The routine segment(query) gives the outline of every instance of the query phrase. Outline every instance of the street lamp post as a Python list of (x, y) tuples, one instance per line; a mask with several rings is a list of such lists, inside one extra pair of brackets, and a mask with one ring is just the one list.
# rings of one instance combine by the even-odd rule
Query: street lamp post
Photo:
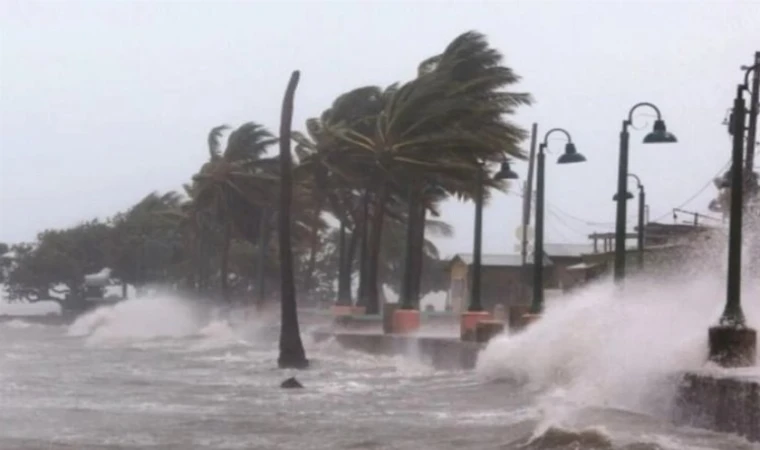
[(548, 145), (548, 139), (550, 135), (556, 132), (564, 134), (567, 139), (564, 152), (558, 159), (559, 164), (577, 163), (586, 161), (585, 157), (577, 151), (570, 135), (567, 131), (561, 128), (553, 128), (546, 133), (542, 142), (539, 146), (537, 158), (537, 167), (535, 235), (533, 266), (533, 296), (529, 311), (529, 321), (542, 313), (544, 302), (544, 220), (545, 198), (545, 151)]
[[(462, 315), (461, 328), (461, 337), (465, 340), (469, 340), (478, 322), (489, 317), (489, 313), (484, 311), (481, 300), (481, 293), (482, 239), (482, 226), (484, 191), (484, 181), (485, 171), (484, 167), (480, 166), (477, 174), (475, 200), (475, 214), (473, 248), (473, 258), (471, 269), (470, 299), (467, 311)], [(504, 180), (517, 179), (518, 175), (512, 170), (508, 161), (503, 161), (499, 171), (493, 177), (497, 180)]]
[(732, 127), (733, 132), (732, 155), (732, 165), (730, 175), (730, 186), (731, 190), (730, 207), (727, 295), (725, 307), (718, 325), (709, 329), (709, 360), (726, 367), (743, 367), (755, 365), (756, 360), (756, 330), (747, 327), (741, 305), (742, 226), (742, 220), (744, 204), (743, 197), (745, 182), (743, 165), (744, 161), (743, 149), (746, 111), (742, 92), (747, 89), (746, 76), (745, 84), (738, 86), (733, 108)]
[(659, 143), (672, 143), (677, 142), (676, 137), (667, 131), (665, 123), (658, 108), (651, 103), (643, 102), (635, 105), (630, 109), (627, 119), (622, 121), (622, 130), (620, 134), (617, 199), (616, 216), (615, 249), (614, 280), (621, 283), (625, 278), (626, 228), (626, 201), (628, 170), (629, 133), (628, 128), (632, 123), (634, 111), (645, 106), (652, 108), (658, 116), (653, 125), (653, 130), (644, 137), (643, 142), (648, 144)]
[[(644, 266), (644, 255), (645, 225), (646, 221), (645, 217), (646, 205), (646, 195), (644, 186), (637, 175), (630, 173), (627, 175), (634, 178), (637, 182), (638, 192), (638, 218), (637, 241), (637, 245), (638, 257), (637, 261), (640, 272)], [(634, 197), (630, 192), (626, 192), (626, 200), (630, 200)], [(613, 201), (617, 201), (618, 197), (617, 192), (613, 197)]]

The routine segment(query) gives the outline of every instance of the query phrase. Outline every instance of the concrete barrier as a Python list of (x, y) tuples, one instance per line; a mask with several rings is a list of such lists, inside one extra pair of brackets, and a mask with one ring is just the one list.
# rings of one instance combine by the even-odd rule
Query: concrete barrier
[[(673, 411), (673, 421), (678, 424), (740, 435), (753, 442), (760, 442), (760, 374), (753, 368), (748, 370), (731, 372), (721, 375), (711, 372), (692, 372), (681, 375), (673, 374), (680, 384)], [(462, 341), (457, 337), (429, 337), (414, 335), (399, 335), (361, 332), (321, 330), (313, 333), (315, 340), (319, 341), (334, 338), (342, 347), (374, 354), (410, 356), (441, 370), (468, 370), (475, 368), (478, 353), (486, 344)]]
[(691, 372), (683, 375), (675, 405), (673, 418), (676, 423), (721, 432), (738, 434), (754, 442), (760, 442), (760, 375), (738, 371), (733, 374), (729, 372), (725, 374)]
[(438, 337), (429, 337), (410, 335), (390, 335), (386, 334), (316, 331), (313, 336), (317, 342), (332, 338), (342, 346), (349, 349), (367, 352), (371, 354), (393, 355), (403, 355), (415, 358), (440, 370), (451, 370), (474, 369), (477, 359), (477, 355), (483, 345), (472, 342), (463, 342), (457, 337), (448, 338)]

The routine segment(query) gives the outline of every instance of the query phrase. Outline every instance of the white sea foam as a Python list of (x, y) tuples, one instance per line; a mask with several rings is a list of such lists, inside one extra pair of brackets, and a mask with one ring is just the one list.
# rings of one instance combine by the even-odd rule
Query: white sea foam
[[(591, 405), (617, 408), (658, 414), (666, 411), (674, 394), (678, 372), (705, 367), (707, 354), (707, 329), (716, 323), (722, 311), (725, 297), (724, 279), (716, 275), (689, 282), (676, 281), (660, 282), (629, 280), (622, 291), (609, 283), (592, 286), (548, 307), (543, 317), (523, 332), (512, 336), (500, 336), (492, 340), (480, 356), (477, 370), (487, 378), (508, 379), (544, 393), (540, 406), (562, 423), (563, 410), (581, 408)], [(760, 325), (760, 307), (754, 302), (744, 302), (744, 309), (750, 324)], [(745, 299), (758, 289), (746, 289)]]
[(127, 300), (114, 305), (102, 306), (81, 316), (69, 328), (67, 333), (71, 336), (87, 336), (89, 342), (147, 340), (156, 338), (177, 337), (189, 336), (197, 332), (203, 326), (203, 315), (190, 303), (179, 298), (164, 295), (153, 297), (145, 297)]

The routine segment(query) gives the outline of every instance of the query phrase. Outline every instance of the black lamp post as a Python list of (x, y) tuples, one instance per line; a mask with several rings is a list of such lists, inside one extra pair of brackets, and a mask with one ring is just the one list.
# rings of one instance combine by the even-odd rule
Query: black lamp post
[(753, 366), (756, 360), (756, 331), (746, 326), (745, 319), (741, 305), (742, 227), (742, 220), (744, 204), (743, 196), (745, 184), (744, 169), (744, 154), (743, 150), (746, 110), (742, 92), (747, 89), (749, 71), (759, 68), (760, 64), (748, 68), (744, 86), (739, 84), (734, 102), (732, 120), (733, 141), (732, 146), (732, 165), (730, 175), (730, 186), (731, 190), (729, 236), (727, 291), (726, 304), (718, 325), (709, 329), (709, 359), (723, 366), (732, 367)]
[[(646, 198), (644, 186), (637, 175), (630, 173), (627, 175), (636, 179), (639, 192), (638, 197), (639, 202), (638, 209), (638, 224), (637, 235), (638, 265), (639, 270), (643, 269), (644, 265), (644, 241)], [(626, 200), (630, 200), (634, 198), (633, 194), (627, 191), (626, 194)], [(613, 201), (617, 201), (618, 197), (617, 193), (613, 195)]]
[(625, 276), (626, 212), (626, 201), (625, 197), (627, 192), (629, 135), (627, 127), (631, 125), (633, 118), (633, 114), (638, 107), (648, 106), (656, 111), (657, 117), (654, 123), (653, 130), (644, 137), (643, 142), (648, 144), (661, 143), (672, 143), (677, 142), (676, 136), (668, 132), (658, 108), (651, 103), (644, 102), (634, 105), (630, 110), (627, 119), (622, 121), (622, 130), (620, 134), (620, 141), (618, 175), (618, 180), (616, 216), (615, 253), (614, 278), (616, 282), (621, 282)]
[(539, 314), (543, 311), (544, 297), (544, 241), (545, 175), (545, 151), (548, 144), (548, 139), (550, 135), (556, 132), (564, 134), (568, 141), (565, 146), (565, 152), (557, 159), (559, 164), (577, 163), (586, 161), (585, 157), (577, 151), (570, 135), (567, 131), (561, 128), (555, 128), (548, 131), (539, 147), (537, 158), (536, 213), (535, 221), (536, 225), (533, 264), (533, 297), (530, 308), (530, 314)]
[[(482, 233), (483, 200), (484, 192), (484, 169), (481, 165), (478, 170), (476, 183), (475, 210), (475, 225), (473, 247), (472, 279), (468, 311), (473, 312), (478, 312), (483, 311), (481, 300), (481, 279)], [(495, 174), (494, 179), (499, 180), (504, 180), (517, 179), (518, 175), (512, 170), (508, 161), (502, 162), (500, 170)]]

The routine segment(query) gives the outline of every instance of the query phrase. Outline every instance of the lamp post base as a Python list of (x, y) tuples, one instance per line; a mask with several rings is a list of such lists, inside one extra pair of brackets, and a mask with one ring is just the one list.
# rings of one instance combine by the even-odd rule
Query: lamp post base
[(755, 366), (757, 357), (757, 341), (756, 330), (744, 327), (724, 326), (719, 325), (709, 328), (709, 360), (723, 367), (729, 368), (746, 367)]
[(491, 314), (486, 311), (466, 311), (461, 315), (460, 330), (460, 339), (466, 341), (471, 341), (475, 339), (475, 331), (478, 323), (492, 318)]
[(412, 310), (398, 309), (393, 312), (392, 326), (391, 328), (393, 333), (400, 334), (407, 334), (417, 332), (420, 327), (420, 312), (417, 310)]

